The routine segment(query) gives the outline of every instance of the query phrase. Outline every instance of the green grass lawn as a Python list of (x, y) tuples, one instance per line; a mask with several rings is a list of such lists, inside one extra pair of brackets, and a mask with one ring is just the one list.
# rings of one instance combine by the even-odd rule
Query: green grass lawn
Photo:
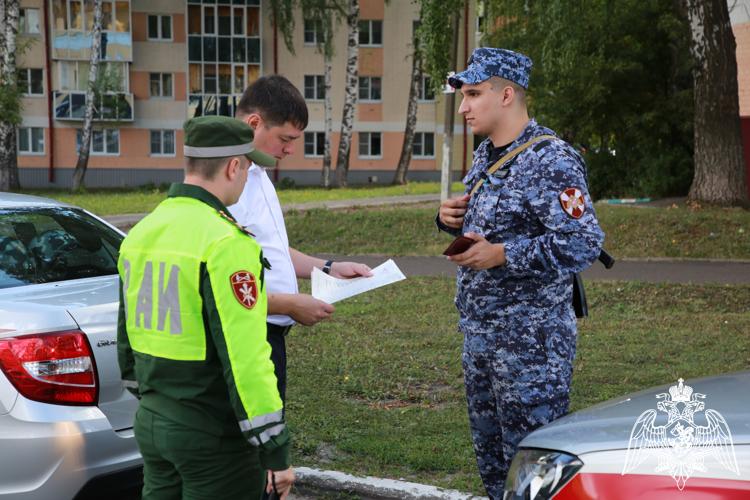
[[(457, 314), (452, 303), (454, 280), (441, 278), (413, 278), (339, 303), (333, 320), (310, 328), (296, 327), (288, 339), (289, 359), (288, 419), (293, 432), (295, 464), (391, 478), (399, 478), (483, 494), (472, 451), (465, 406), (460, 358), (462, 337), (456, 331)], [(572, 410), (653, 385), (674, 383), (678, 377), (690, 378), (750, 368), (750, 286), (699, 286), (593, 282), (587, 285), (592, 317), (579, 322), (579, 338), (572, 393)]]
[[(166, 197), (167, 187), (158, 187), (131, 189), (92, 189), (82, 193), (75, 194), (61, 190), (23, 190), (24, 193), (52, 198), (85, 208), (99, 215), (145, 213), (154, 209), (158, 203)], [(435, 194), (440, 192), (440, 185), (436, 182), (413, 182), (403, 186), (354, 186), (349, 188), (328, 190), (316, 187), (287, 189), (278, 189), (279, 200), (282, 204), (314, 202), (405, 195)], [(453, 188), (454, 192), (462, 191), (462, 184), (454, 183)]]
[[(750, 259), (750, 210), (711, 208), (696, 210), (685, 208), (644, 208), (598, 205), (596, 209), (599, 220), (606, 234), (605, 248), (617, 258), (665, 257), (670, 258)], [(302, 212), (290, 212), (285, 217), (291, 246), (305, 252), (347, 255), (374, 254), (397, 255), (439, 255), (451, 239), (449, 235), (438, 232), (434, 224), (437, 204), (414, 207), (362, 208), (335, 211), (319, 209)]]
[[(599, 204), (595, 210), (607, 236), (605, 248), (617, 258), (639, 258), (650, 257), (683, 258), (750, 259), (750, 210), (711, 208), (695, 210), (684, 207), (666, 208), (645, 208)], [(435, 230), (434, 221), (437, 203), (379, 208), (362, 208), (334, 211), (319, 209), (302, 212), (289, 212), (285, 218), (292, 246), (308, 253), (412, 255), (439, 255), (450, 237)], [(149, 212), (166, 196), (165, 190), (157, 188), (134, 190), (94, 190), (81, 194), (72, 194), (62, 191), (28, 191), (33, 194), (53, 197), (88, 209), (100, 215)], [(279, 195), (282, 204), (414, 194), (439, 193), (439, 183), (415, 183), (404, 186), (360, 187), (326, 190), (318, 188), (303, 188), (280, 190)], [(457, 183), (453, 188), (456, 193), (459, 188)]]

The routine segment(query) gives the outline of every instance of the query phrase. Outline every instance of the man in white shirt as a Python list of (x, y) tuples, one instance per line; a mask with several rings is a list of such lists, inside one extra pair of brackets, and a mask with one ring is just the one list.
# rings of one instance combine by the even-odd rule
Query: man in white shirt
[[(281, 397), (285, 401), (286, 375), (285, 335), (296, 322), (309, 326), (328, 318), (334, 313), (334, 307), (307, 294), (299, 294), (296, 278), (309, 278), (314, 266), (335, 277), (346, 278), (370, 275), (370, 267), (360, 263), (324, 261), (290, 248), (281, 207), (274, 187), (264, 170), (252, 163), (244, 190), (237, 204), (228, 207), (235, 219), (254, 234), (271, 266), (265, 276), (268, 298), (268, 340), (272, 348), (272, 355)], [(308, 111), (303, 97), (290, 81), (278, 74), (260, 78), (246, 89), (237, 107), (236, 117), (254, 129), (254, 144), (255, 148), (280, 160), (294, 152), (295, 142), (301, 137), (308, 122)]]

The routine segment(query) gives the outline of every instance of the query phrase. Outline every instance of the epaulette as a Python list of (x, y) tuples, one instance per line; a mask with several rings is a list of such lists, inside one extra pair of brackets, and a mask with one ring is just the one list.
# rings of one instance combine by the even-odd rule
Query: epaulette
[(226, 220), (236, 227), (241, 231), (246, 234), (255, 238), (255, 235), (245, 227), (241, 225), (233, 218), (227, 214), (222, 210), (218, 210), (219, 215)]

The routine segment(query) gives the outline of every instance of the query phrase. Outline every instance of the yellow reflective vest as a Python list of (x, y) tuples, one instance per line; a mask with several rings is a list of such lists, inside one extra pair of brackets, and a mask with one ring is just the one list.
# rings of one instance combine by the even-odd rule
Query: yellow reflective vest
[(287, 468), (289, 441), (266, 334), (267, 298), (263, 283), (264, 261), (260, 247), (250, 234), (238, 225), (220, 201), (207, 191), (195, 185), (173, 184), (166, 200), (132, 229), (121, 245), (118, 265), (121, 287), (121, 300), (118, 327), (118, 356), (124, 385), (140, 398), (140, 405), (156, 414), (180, 424), (219, 436), (242, 436), (259, 449), (262, 463), (268, 469), (279, 470)]

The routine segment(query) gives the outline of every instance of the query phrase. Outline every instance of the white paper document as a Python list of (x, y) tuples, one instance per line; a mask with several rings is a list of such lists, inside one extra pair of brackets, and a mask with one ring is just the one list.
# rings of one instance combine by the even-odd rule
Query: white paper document
[(365, 292), (380, 287), (402, 280), (406, 278), (393, 260), (389, 260), (371, 270), (372, 276), (347, 279), (336, 278), (324, 273), (319, 268), (313, 268), (311, 276), (312, 296), (330, 304)]

